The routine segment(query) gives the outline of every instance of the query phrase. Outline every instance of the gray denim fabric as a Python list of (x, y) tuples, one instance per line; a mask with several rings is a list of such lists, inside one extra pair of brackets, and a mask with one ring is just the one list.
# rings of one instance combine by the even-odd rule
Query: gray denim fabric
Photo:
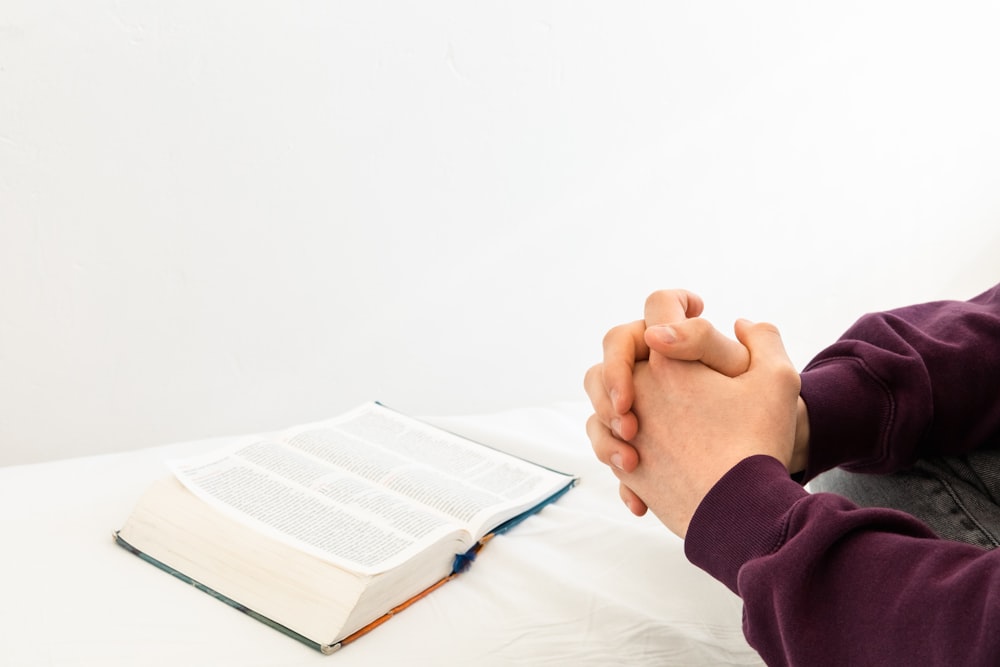
[(973, 544), (989, 549), (1000, 546), (1000, 450), (980, 450), (969, 455), (957, 457), (939, 457), (920, 460), (912, 468), (889, 475), (858, 474), (835, 469), (820, 475), (808, 484), (812, 492), (832, 492), (847, 497), (862, 507), (883, 507), (901, 510), (921, 519), (943, 538)]

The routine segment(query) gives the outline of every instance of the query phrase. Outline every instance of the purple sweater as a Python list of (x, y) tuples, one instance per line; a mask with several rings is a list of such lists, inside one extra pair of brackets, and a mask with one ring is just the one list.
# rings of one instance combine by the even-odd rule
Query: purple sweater
[[(938, 539), (921, 522), (895, 510), (863, 509), (834, 494), (808, 494), (774, 458), (755, 455), (734, 466), (709, 492), (691, 520), (685, 546), (688, 558), (732, 589), (744, 601), (744, 633), (768, 665), (1000, 665), (1000, 552)], [(811, 440), (806, 480), (837, 465), (859, 472), (885, 473), (897, 470), (926, 455), (963, 453), (981, 447), (1000, 447), (1000, 289), (999, 285), (968, 302), (935, 302), (862, 317), (839, 341), (819, 354), (802, 373), (802, 395), (809, 411)]]

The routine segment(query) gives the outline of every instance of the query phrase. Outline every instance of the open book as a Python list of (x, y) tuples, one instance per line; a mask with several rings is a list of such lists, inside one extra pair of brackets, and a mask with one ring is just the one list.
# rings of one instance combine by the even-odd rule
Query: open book
[(152, 484), (115, 537), (120, 545), (166, 571), (267, 624), (327, 654), (357, 638), (465, 569), (486, 541), (533, 514), (571, 488), (577, 478), (545, 468), (437, 428), (373, 403), (331, 420), (297, 427), (276, 435), (246, 440), (225, 450), (172, 464), (174, 476)]

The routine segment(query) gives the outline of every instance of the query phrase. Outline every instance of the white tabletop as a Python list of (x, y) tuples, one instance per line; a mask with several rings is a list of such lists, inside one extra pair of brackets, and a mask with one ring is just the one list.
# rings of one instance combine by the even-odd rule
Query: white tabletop
[(473, 417), (433, 419), (436, 423), (484, 442), (582, 477), (580, 486), (510, 533), (492, 541), (469, 571), (354, 644), (327, 658), (154, 568), (115, 545), (111, 538), (147, 485), (167, 473), (165, 459), (215, 447), (232, 439), (206, 440), (132, 452), (0, 469), (0, 524), (5, 538), (0, 560), (3, 600), (0, 606), (0, 666), (231, 665), (409, 665), (506, 664), (642, 665), (761, 664), (742, 638), (740, 600), (684, 560), (681, 543), (652, 518), (632, 518), (618, 500), (616, 479), (594, 459), (583, 431), (584, 408), (575, 404)]

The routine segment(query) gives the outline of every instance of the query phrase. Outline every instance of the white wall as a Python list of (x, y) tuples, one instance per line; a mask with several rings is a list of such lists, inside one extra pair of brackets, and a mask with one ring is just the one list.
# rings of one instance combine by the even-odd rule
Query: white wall
[(639, 316), (645, 294), (658, 287), (686, 286), (703, 294), (719, 327), (739, 316), (778, 322), (799, 365), (862, 312), (938, 297), (969, 297), (996, 282), (1000, 243), (999, 12), (986, 3), (618, 2), (289, 2), (6, 0), (0, 8), (0, 465), (134, 448), (180, 439), (273, 428), (327, 416), (373, 397), (418, 415), (465, 413), (583, 398), (581, 375), (598, 358), (600, 337), (610, 325)]

